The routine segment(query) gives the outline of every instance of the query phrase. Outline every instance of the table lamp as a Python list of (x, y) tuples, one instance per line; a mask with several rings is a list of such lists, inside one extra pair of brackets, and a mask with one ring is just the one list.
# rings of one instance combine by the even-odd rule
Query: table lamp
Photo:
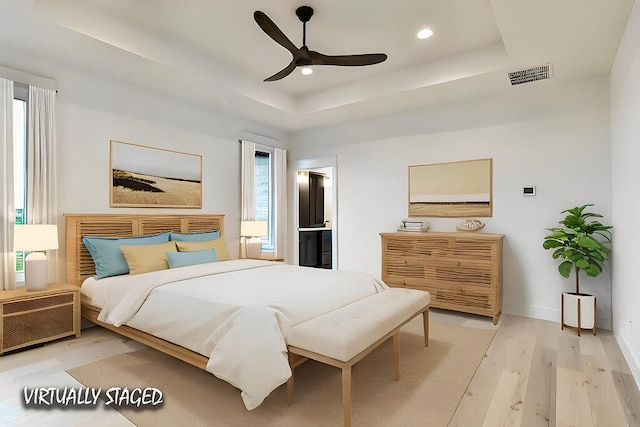
[(31, 251), (26, 257), (24, 262), (25, 278), (25, 286), (28, 291), (44, 289), (46, 285), (46, 256), (44, 252), (46, 250), (58, 249), (58, 234), (56, 225), (32, 224), (26, 224), (22, 225), (16, 225), (14, 229), (14, 251)]
[(245, 238), (245, 253), (247, 258), (255, 258), (257, 259), (261, 257), (262, 245), (261, 237), (267, 237), (267, 221), (241, 221), (241, 236)]

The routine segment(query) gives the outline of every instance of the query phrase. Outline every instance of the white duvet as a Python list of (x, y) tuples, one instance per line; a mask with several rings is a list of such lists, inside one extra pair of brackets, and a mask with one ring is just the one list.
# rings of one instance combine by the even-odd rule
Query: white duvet
[(117, 326), (125, 324), (187, 348), (208, 357), (207, 371), (239, 388), (246, 407), (252, 409), (260, 405), (270, 392), (288, 380), (291, 374), (287, 356), (286, 337), (290, 327), (383, 290), (388, 286), (366, 274), (299, 267), (266, 261), (250, 260), (235, 260), (186, 267), (118, 278), (101, 287), (103, 306), (98, 320)]

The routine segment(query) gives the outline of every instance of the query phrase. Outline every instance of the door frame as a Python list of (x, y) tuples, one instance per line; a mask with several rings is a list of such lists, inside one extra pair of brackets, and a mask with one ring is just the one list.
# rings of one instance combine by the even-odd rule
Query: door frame
[(338, 173), (337, 156), (318, 157), (295, 160), (291, 162), (292, 177), (293, 201), (292, 242), (292, 262), (295, 266), (299, 264), (299, 200), (298, 183), (297, 179), (298, 175), (298, 171), (305, 171), (324, 168), (330, 168), (332, 184), (331, 190), (332, 204), (331, 224), (332, 236), (332, 270), (338, 270), (338, 202), (337, 177)]

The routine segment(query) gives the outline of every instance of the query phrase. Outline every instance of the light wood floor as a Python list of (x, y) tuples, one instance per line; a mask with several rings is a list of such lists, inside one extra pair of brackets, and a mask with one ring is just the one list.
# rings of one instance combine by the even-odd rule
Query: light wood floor
[(579, 338), (575, 330), (561, 330), (559, 323), (505, 315), (501, 320), (498, 331), (483, 361), (476, 372), (449, 425), (453, 427), (480, 426), (600, 426), (604, 427), (631, 426), (640, 426), (640, 393), (616, 340), (611, 331), (599, 330), (595, 336), (585, 331)]
[[(498, 426), (600, 426), (605, 427), (640, 426), (640, 393), (613, 335), (608, 331), (600, 330), (596, 337), (585, 332), (579, 339), (573, 330), (561, 330), (558, 323), (507, 315), (503, 315), (496, 327), (488, 318), (431, 309), (431, 319), (480, 328), (497, 329), (496, 335), (448, 426), (455, 427)], [(80, 338), (60, 340), (41, 347), (0, 357), (0, 426), (133, 426), (127, 419), (105, 405), (100, 405), (94, 410), (38, 410), (23, 407), (23, 387), (81, 387), (65, 370), (113, 355), (145, 348), (143, 345), (130, 341), (102, 328), (84, 329)]]

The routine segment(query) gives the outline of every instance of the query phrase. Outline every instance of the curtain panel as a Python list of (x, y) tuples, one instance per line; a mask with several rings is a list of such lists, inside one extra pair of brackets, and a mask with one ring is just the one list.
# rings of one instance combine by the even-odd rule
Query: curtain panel
[(241, 157), (242, 165), (241, 170), (242, 176), (241, 180), (242, 190), (242, 216), (241, 220), (255, 220), (255, 143), (247, 141), (241, 141), (242, 153)]
[(285, 259), (287, 252), (287, 194), (286, 189), (287, 171), (286, 150), (275, 147), (274, 162), (274, 180), (275, 202), (275, 230), (276, 236), (274, 257)]
[(0, 267), (1, 271), (0, 282), (0, 289), (6, 290), (15, 288), (15, 256), (13, 238), (15, 221), (13, 149), (13, 81), (0, 78), (0, 206)]
[[(27, 223), (57, 225), (56, 180), (56, 132), (55, 109), (56, 92), (52, 90), (29, 86), (29, 98), (27, 164)], [(47, 283), (57, 282), (57, 251), (47, 251)]]

